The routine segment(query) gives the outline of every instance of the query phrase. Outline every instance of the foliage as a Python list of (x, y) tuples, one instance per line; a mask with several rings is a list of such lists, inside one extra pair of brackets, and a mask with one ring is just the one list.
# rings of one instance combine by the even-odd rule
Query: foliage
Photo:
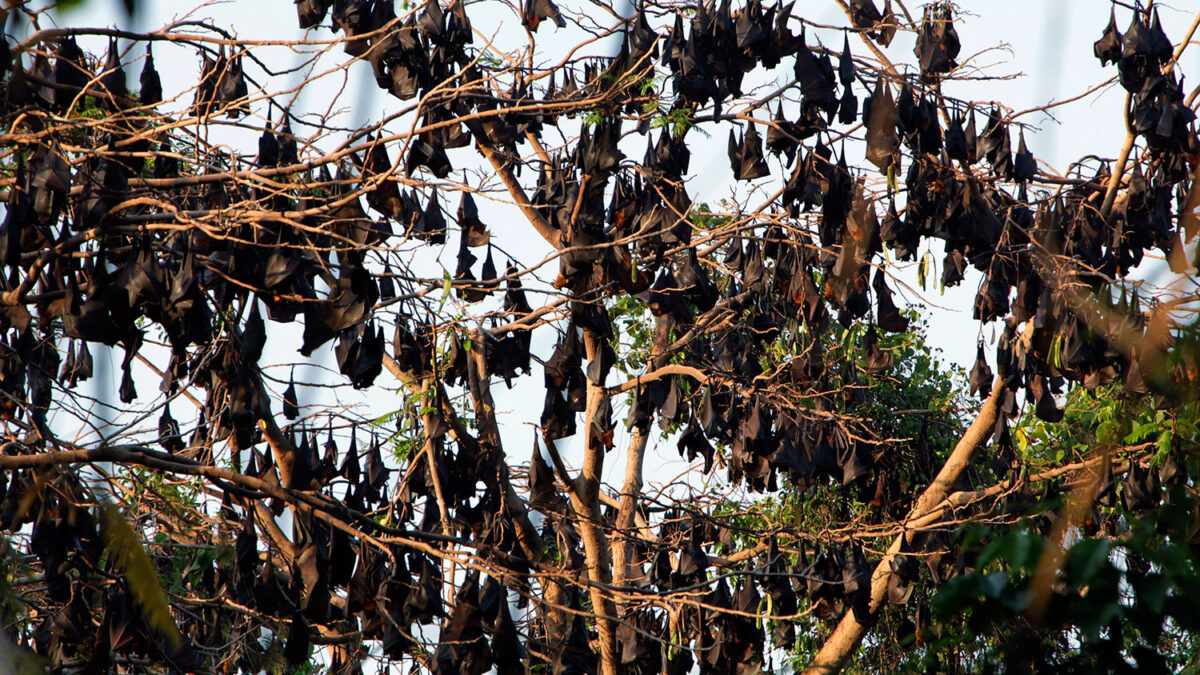
[(1025, 512), (1011, 528), (966, 527), (959, 534), (969, 561), (967, 571), (946, 583), (933, 598), (935, 625), (926, 640), (943, 648), (956, 645), (962, 668), (1010, 672), (1014, 670), (1180, 672), (1200, 667), (1195, 638), (1198, 615), (1191, 599), (1200, 588), (1195, 532), (1199, 501), (1186, 476), (1200, 468), (1200, 439), (1195, 402), (1167, 412), (1111, 389), (1092, 391), (1078, 389), (1068, 399), (1064, 421), (1055, 425), (1037, 423), (1026, 453), (1030, 475), (1043, 468), (1096, 458), (1106, 448), (1119, 448), (1112, 461), (1123, 461), (1113, 482), (1104, 485), (1088, 506), (1089, 513), (1071, 530), (1061, 568), (1042, 609), (1031, 615), (1035, 573), (1045, 564), (1055, 517), (1070, 493), (1088, 480), (1082, 471), (1032, 487)]

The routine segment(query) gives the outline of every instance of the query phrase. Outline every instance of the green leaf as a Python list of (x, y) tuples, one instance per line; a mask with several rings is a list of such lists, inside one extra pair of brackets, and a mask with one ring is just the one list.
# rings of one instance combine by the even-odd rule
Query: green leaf
[(443, 273), (442, 294), (438, 309), (440, 313), (452, 291), (452, 279), (448, 271), (443, 268)]
[(1159, 435), (1156, 444), (1156, 453), (1152, 460), (1152, 464), (1157, 465), (1161, 464), (1166, 458), (1171, 449), (1174, 436), (1174, 434), (1171, 430), (1167, 430)]
[(1002, 572), (997, 571), (984, 576), (980, 580), (980, 589), (985, 596), (993, 598), (1000, 598), (1008, 585), (1008, 576)]
[(1041, 538), (1037, 535), (1023, 531), (1015, 531), (1003, 537), (999, 552), (1001, 559), (1014, 569), (1021, 570), (1032, 569), (1040, 556)]
[(1162, 616), (1169, 590), (1169, 585), (1166, 578), (1162, 574), (1150, 573), (1144, 576), (1138, 575), (1128, 575), (1127, 578), (1136, 591), (1137, 603), (1145, 604), (1153, 614)]
[(1065, 338), (1064, 334), (1056, 334), (1051, 343), (1049, 358), (1051, 365), (1058, 369), (1063, 368), (1062, 356)]
[(973, 573), (958, 576), (951, 579), (942, 586), (935, 595), (931, 604), (935, 615), (940, 619), (947, 619), (960, 615), (963, 610), (975, 603), (981, 591), (981, 575)]
[(1071, 549), (1066, 567), (1070, 579), (1074, 585), (1079, 586), (1087, 585), (1107, 562), (1110, 547), (1107, 540), (1095, 538), (1089, 538), (1079, 542)]
[(141, 539), (116, 507), (106, 504), (101, 507), (102, 536), (114, 567), (125, 577), (127, 586), (134, 602), (141, 610), (148, 625), (166, 639), (173, 649), (182, 644), (182, 637), (171, 614), (167, 596), (160, 583), (159, 576), (152, 560), (141, 545)]
[(43, 675), (50, 671), (42, 658), (25, 647), (13, 643), (5, 632), (0, 632), (0, 663), (6, 663), (5, 672), (14, 675)]

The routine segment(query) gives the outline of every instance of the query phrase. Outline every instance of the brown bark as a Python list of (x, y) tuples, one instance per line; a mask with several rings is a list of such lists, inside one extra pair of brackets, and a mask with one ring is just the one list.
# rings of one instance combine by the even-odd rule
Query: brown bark
[[(602, 526), (599, 504), (599, 494), (605, 450), (602, 443), (593, 439), (592, 421), (603, 403), (606, 393), (603, 387), (589, 381), (587, 387), (587, 399), (585, 429), (585, 456), (582, 468), (570, 493), (571, 506), (579, 517), (578, 526), (583, 545), (588, 579), (593, 582), (588, 588), (600, 643), (600, 672), (604, 675), (617, 675), (617, 662), (615, 633), (613, 622), (614, 611), (612, 601), (599, 584), (608, 585), (611, 581), (611, 562), (606, 535)], [(584, 339), (588, 360), (599, 358), (600, 338), (587, 331)]]
[[(989, 396), (983, 404), (977, 416), (959, 441), (933, 481), (918, 498), (906, 521), (914, 521), (937, 508), (950, 492), (951, 488), (969, 465), (974, 452), (989, 437), (999, 412), (999, 405), (1004, 389), (1001, 378), (997, 378)], [(839, 672), (866, 634), (867, 627), (855, 619), (853, 612), (847, 611), (813, 660), (804, 671), (805, 675), (815, 675)], [(877, 611), (885, 596), (892, 573), (892, 561), (900, 551), (909, 533), (905, 532), (895, 538), (873, 572), (871, 587), (871, 612)]]
[(505, 185), (514, 201), (538, 233), (542, 237), (556, 249), (562, 248), (560, 233), (544, 218), (530, 202), (523, 189), (496, 150), (481, 143), (477, 147), (481, 153), (492, 165), (498, 176)]
[(622, 587), (631, 581), (636, 582), (641, 575), (632, 565), (635, 535), (633, 534), (637, 501), (641, 494), (644, 458), (648, 434), (639, 431), (634, 434), (627, 453), (625, 478), (619, 502), (616, 524), (615, 544), (612, 549), (613, 561), (613, 585)]

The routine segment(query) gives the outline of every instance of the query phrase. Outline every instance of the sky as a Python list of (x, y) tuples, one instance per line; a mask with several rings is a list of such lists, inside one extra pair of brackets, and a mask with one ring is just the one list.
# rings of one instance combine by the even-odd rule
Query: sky
[[(1110, 3), (1100, 0), (991, 0), (959, 3), (962, 12), (956, 24), (963, 48), (958, 61), (1000, 78), (948, 83), (944, 93), (961, 99), (1000, 101), (1014, 109), (1022, 110), (1077, 96), (1115, 74), (1115, 66), (1101, 67), (1090, 47), (1108, 23)], [(268, 41), (301, 38), (292, 0), (211, 3), (196, 9), (189, 0), (140, 1), (142, 9), (131, 24), (117, 0), (91, 0), (57, 18), (62, 26), (127, 26), (137, 31), (154, 31), (175, 20), (208, 19), (243, 39)], [(1116, 84), (1047, 113), (1023, 115), (1029, 147), (1047, 171), (1066, 174), (1075, 159), (1088, 155), (1115, 157), (1124, 139), (1121, 109), (1125, 93)], [(981, 327), (970, 315), (980, 275), (973, 270), (958, 288), (920, 290), (915, 263), (892, 269), (901, 283), (897, 300), (902, 308), (908, 302), (930, 307), (928, 344), (942, 351), (947, 362), (969, 370), (980, 338), (992, 346), (1000, 328)], [(326, 78), (319, 87), (303, 87), (290, 104), (294, 111), (340, 108), (339, 123), (351, 129), (376, 121), (402, 105), (375, 87), (367, 64), (356, 64), (342, 93), (339, 78)], [(698, 200), (712, 202), (730, 197), (743, 204), (773, 188), (733, 183), (724, 148), (727, 127), (711, 129), (712, 142), (694, 142), (688, 191)], [(496, 384), (507, 450), (524, 462), (534, 433), (527, 423), (538, 420), (544, 395), (538, 366), (508, 395)], [(480, 205), (502, 249), (525, 265), (539, 260), (551, 250), (530, 232), (515, 209), (499, 200)], [(526, 37), (512, 8), (499, 1), (471, 8), (473, 28), (499, 46), (519, 44)], [(301, 403), (345, 404), (369, 419), (397, 407), (398, 398), (376, 388), (365, 394), (301, 387)], [(191, 49), (157, 42), (154, 53), (168, 96), (195, 84), (199, 61)], [(292, 327), (273, 326), (266, 360), (283, 365), (298, 359), (299, 332)], [(831, 0), (801, 2), (796, 12), (817, 25), (845, 25), (846, 18)], [(341, 380), (327, 345), (309, 365), (297, 370), (298, 381)], [(1180, 3), (1159, 5), (1164, 28), (1174, 43), (1180, 40), (1193, 16)], [(474, 150), (466, 148), (450, 152), (456, 168), (473, 168), (467, 180), (474, 184), (489, 178)], [(267, 45), (255, 51), (278, 71), (298, 64), (302, 57), (282, 47)], [(220, 139), (241, 155), (254, 155), (256, 132), (222, 129)], [(911, 73), (913, 36), (901, 32), (884, 53)], [(569, 30), (555, 32), (547, 25), (538, 34), (539, 46), (548, 56), (580, 35)], [(453, 270), (457, 241), (452, 235), (437, 261), (422, 260), (413, 264), (440, 279), (439, 262)], [(666, 443), (654, 464), (663, 479), (686, 468)], [(248, 63), (248, 72), (268, 83), (271, 90), (284, 90), (299, 83), (301, 73), (269, 77)], [(96, 394), (111, 397), (119, 382), (119, 370), (96, 382)], [(824, 44), (840, 50), (842, 32), (820, 29), (813, 32)], [(535, 337), (535, 351), (545, 357), (553, 346), (554, 336), (544, 330)], [(582, 434), (562, 446), (569, 462), (581, 457)], [(148, 395), (157, 391), (157, 378), (140, 371), (138, 390)], [(1186, 51), (1182, 71), (1198, 72), (1200, 48)], [(605, 477), (619, 484), (623, 461), (610, 458)], [(280, 393), (290, 372), (284, 367), (266, 367), (267, 374), (285, 381), (275, 389)], [(629, 141), (625, 154), (639, 158), (645, 141), (636, 137)], [(847, 146), (851, 165), (862, 165), (862, 146)], [(309, 31), (309, 39), (331, 39), (334, 34), (323, 28)], [(103, 51), (104, 39), (81, 42), (88, 51)], [(131, 84), (136, 82), (140, 62), (127, 67)], [(558, 4), (568, 13), (582, 9), (565, 0)], [(869, 54), (859, 41), (850, 42), (855, 54)], [(126, 55), (127, 62), (142, 57), (141, 46)], [(1122, 31), (1129, 23), (1126, 9), (1117, 19)], [(406, 119), (389, 126), (393, 133), (405, 129)], [(936, 267), (940, 274), (941, 250), (933, 251)], [(905, 3), (915, 15), (922, 5), (912, 1)], [(542, 276), (551, 279), (557, 265), (551, 264)], [(602, 44), (594, 47), (599, 54), (614, 47)], [(379, 382), (396, 386), (385, 372)], [(254, 114), (263, 115), (264, 106), (255, 105)], [(447, 205), (452, 213), (457, 195)], [(176, 405), (176, 418), (186, 419)]]

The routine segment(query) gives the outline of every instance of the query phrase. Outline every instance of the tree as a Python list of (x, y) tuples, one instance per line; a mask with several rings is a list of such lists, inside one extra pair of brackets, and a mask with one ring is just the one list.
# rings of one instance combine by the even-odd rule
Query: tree
[[(1195, 209), (1200, 203), (1194, 105), (1177, 66), (1200, 17), (1172, 43), (1155, 7), (1118, 3), (1094, 50), (1127, 93), (1127, 140), (1115, 160), (1090, 156), (1058, 175), (1028, 152), (1023, 114), (996, 102), (954, 98), (961, 67), (956, 8), (837, 0), (847, 24), (819, 27), (788, 6), (646, 3), (627, 10), (529, 0), (514, 8), (433, 0), (411, 7), (380, 0), (298, 0), (299, 28), (327, 27), (279, 45), (191, 18), (151, 31), (48, 27), (47, 14), (20, 3), (9, 10), (5, 57), (0, 369), (6, 634), (23, 652), (60, 671), (248, 671), (326, 668), (340, 674), (408, 662), (432, 672), (756, 672), (784, 661), (813, 673), (855, 667), (1165, 669), (1194, 659), (1196, 440)], [(891, 294), (915, 265), (922, 288), (933, 276), (935, 241), (944, 287), (979, 278), (972, 316), (1001, 330), (991, 362), (983, 344), (969, 377), (941, 365), (926, 344), (918, 309), (899, 310)], [(363, 128), (345, 126), (343, 83), (368, 74), (399, 103)], [(727, 198), (699, 199), (691, 157), (726, 136), (733, 182)], [(194, 50), (201, 72), (191, 83), (157, 70), (154, 53)], [(1165, 254), (1172, 280), (1156, 286), (1134, 276), (1151, 250)], [(899, 32), (916, 34), (910, 68), (889, 45)], [(329, 92), (321, 111), (296, 106), (295, 91)], [(675, 451), (690, 464), (678, 480), (656, 469)], [(135, 92), (125, 67), (141, 68)], [(439, 259), (457, 250), (453, 273)]]

